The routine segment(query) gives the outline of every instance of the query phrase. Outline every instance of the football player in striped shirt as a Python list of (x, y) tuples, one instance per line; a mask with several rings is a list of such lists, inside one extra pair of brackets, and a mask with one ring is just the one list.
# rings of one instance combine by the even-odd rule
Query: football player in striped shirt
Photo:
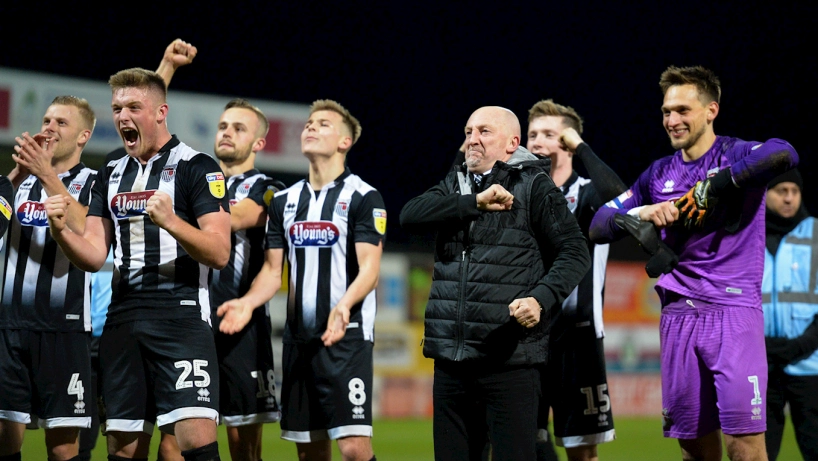
[(375, 294), (386, 229), (386, 213), (380, 193), (345, 167), (346, 154), (361, 135), (360, 123), (343, 106), (332, 100), (319, 100), (312, 103), (310, 116), (301, 134), (302, 151), (310, 162), (308, 178), (277, 194), (270, 205), (264, 265), (247, 293), (220, 306), (217, 313), (222, 317), (220, 330), (227, 333), (236, 333), (250, 320), (253, 310), (267, 302), (281, 287), (283, 262), (286, 255), (289, 269), (288, 309), (284, 335), (281, 437), (296, 442), (299, 460), (331, 460), (331, 440), (336, 440), (344, 460), (366, 461), (375, 459), (372, 449), (372, 351), (374, 338)]
[(0, 305), (0, 426), (0, 459), (19, 460), (25, 426), (35, 421), (46, 431), (46, 449), (49, 458), (66, 460), (77, 457), (79, 430), (90, 426), (96, 400), (91, 384), (89, 279), (88, 274), (72, 264), (54, 240), (48, 226), (44, 203), (47, 197), (59, 197), (72, 207), (65, 217), (69, 228), (82, 232), (96, 172), (80, 163), (80, 155), (92, 135), (96, 119), (87, 100), (73, 96), (57, 96), (45, 112), (40, 133), (33, 136), (26, 132), (16, 138), (14, 161), (18, 164), (8, 177), (17, 188), (13, 203), (0, 199), (0, 211), (5, 219), (10, 204), (13, 216), (6, 244), (5, 277)]
[(208, 283), (211, 268), (222, 269), (230, 257), (230, 221), (224, 176), (213, 157), (190, 148), (168, 132), (165, 82), (157, 73), (138, 68), (121, 71), (111, 77), (113, 118), (128, 155), (103, 166), (97, 179), (84, 233), (80, 234), (65, 226), (66, 200), (51, 196), (46, 204), (51, 232), (71, 260), (84, 270), (97, 271), (103, 265), (109, 250), (113, 246), (115, 270), (112, 283), (112, 299), (100, 345), (102, 391), (106, 406), (109, 459), (147, 458), (154, 419), (162, 432), (175, 433), (185, 460), (218, 460), (217, 428), (219, 387), (217, 357), (211, 328)]

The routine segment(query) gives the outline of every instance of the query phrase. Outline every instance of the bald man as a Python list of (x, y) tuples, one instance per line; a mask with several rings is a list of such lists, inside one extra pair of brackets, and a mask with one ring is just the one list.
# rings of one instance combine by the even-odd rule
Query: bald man
[(407, 203), (400, 214), (401, 225), (410, 232), (437, 232), (435, 273), (425, 317), (424, 355), (435, 360), (434, 389), (434, 443), (436, 460), (480, 460), (488, 436), (492, 443), (492, 460), (534, 460), (540, 386), (539, 365), (545, 363), (548, 353), (548, 325), (552, 309), (557, 309), (590, 267), (588, 247), (563, 195), (546, 172), (550, 160), (541, 160), (520, 145), (520, 122), (512, 112), (502, 107), (482, 107), (472, 114), (465, 127), (465, 162), (437, 185)]

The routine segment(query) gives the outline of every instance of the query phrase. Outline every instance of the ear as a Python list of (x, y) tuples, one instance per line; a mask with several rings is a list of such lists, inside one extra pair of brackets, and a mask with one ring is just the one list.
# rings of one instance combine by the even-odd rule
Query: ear
[(339, 141), (338, 146), (338, 150), (341, 152), (346, 152), (351, 148), (352, 144), (352, 140), (351, 136), (343, 136)]
[(506, 151), (508, 154), (512, 154), (519, 147), (520, 143), (520, 136), (516, 135), (513, 135), (507, 144)]
[(719, 110), (719, 104), (715, 101), (711, 101), (707, 106), (707, 118), (708, 122), (713, 122), (713, 120), (717, 117)]
[(160, 123), (164, 122), (167, 116), (169, 111), (169, 107), (167, 103), (163, 103), (158, 107), (157, 112), (157, 123), (162, 124)]
[(264, 138), (257, 138), (254, 142), (251, 150), (255, 153), (261, 151), (266, 145), (266, 139)]
[(79, 135), (76, 143), (82, 146), (85, 146), (90, 139), (92, 134), (92, 131), (87, 129), (82, 131)]

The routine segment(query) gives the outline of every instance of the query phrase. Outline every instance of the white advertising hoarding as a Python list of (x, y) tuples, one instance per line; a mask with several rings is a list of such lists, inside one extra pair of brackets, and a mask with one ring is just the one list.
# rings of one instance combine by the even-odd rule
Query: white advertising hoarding
[[(97, 116), (97, 124), (91, 140), (84, 151), (88, 154), (103, 155), (123, 145), (113, 123), (111, 108), (111, 91), (107, 83), (0, 67), (0, 144), (15, 145), (14, 137), (26, 131), (33, 133), (39, 131), (43, 114), (54, 97), (62, 95), (74, 95), (88, 100)], [(256, 166), (263, 170), (299, 173), (306, 173), (309, 164), (300, 152), (300, 134), (309, 114), (309, 105), (260, 100), (250, 100), (268, 116), (270, 126), (265, 149), (257, 155)], [(175, 91), (171, 85), (168, 97), (169, 112), (168, 123), (170, 131), (196, 150), (212, 154), (218, 121), (225, 105), (234, 96), (222, 96)]]

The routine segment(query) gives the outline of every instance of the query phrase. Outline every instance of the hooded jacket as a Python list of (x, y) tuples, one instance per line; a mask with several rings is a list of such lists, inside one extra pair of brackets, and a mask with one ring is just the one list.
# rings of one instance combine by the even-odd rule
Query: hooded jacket
[[(507, 366), (540, 364), (546, 362), (551, 310), (558, 308), (588, 270), (590, 261), (586, 242), (575, 219), (569, 210), (564, 196), (547, 175), (549, 160), (541, 160), (520, 146), (507, 162), (497, 162), (478, 190), (464, 164), (449, 173), (442, 182), (405, 204), (400, 217), (402, 226), (412, 232), (436, 231), (435, 266), (431, 291), (425, 314), (424, 355), (433, 359)], [(499, 184), (514, 195), (513, 208), (505, 211), (479, 211), (475, 195), (493, 184)], [(540, 322), (533, 328), (524, 328), (510, 315), (508, 306), (513, 300), (534, 297), (543, 309)]]

